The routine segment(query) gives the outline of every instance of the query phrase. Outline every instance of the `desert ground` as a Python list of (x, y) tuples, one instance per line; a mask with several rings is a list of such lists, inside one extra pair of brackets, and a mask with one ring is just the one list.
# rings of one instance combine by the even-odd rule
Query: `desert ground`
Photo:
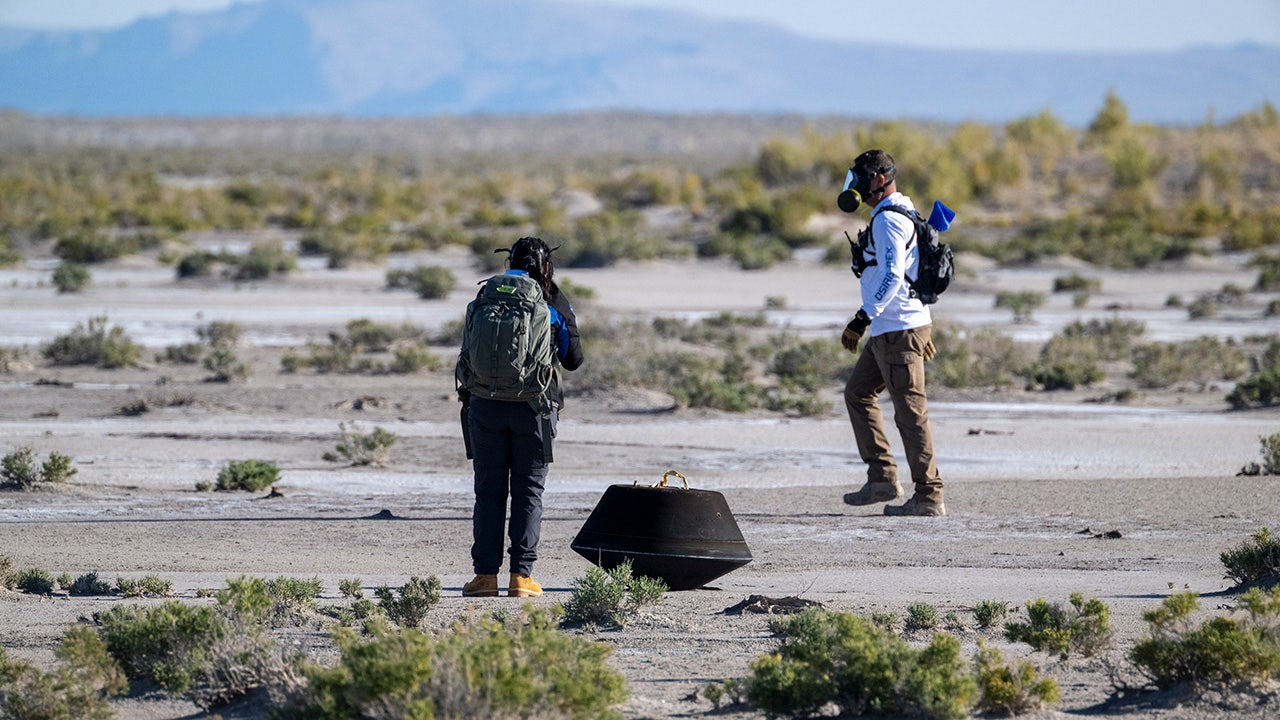
[[(610, 662), (627, 677), (631, 697), (620, 709), (627, 718), (759, 717), (746, 709), (719, 710), (693, 695), (709, 682), (746, 675), (751, 660), (777, 646), (766, 615), (723, 612), (751, 595), (806, 598), (837, 610), (904, 613), (908, 603), (923, 601), (959, 616), (966, 657), (982, 638), (1012, 658), (1029, 658), (1061, 684), (1062, 701), (1036, 717), (1189, 718), (1276, 717), (1280, 697), (1269, 693), (1195, 699), (1173, 694), (1117, 695), (1114, 683), (1139, 683), (1125, 653), (1146, 630), (1141, 614), (1185, 588), (1201, 594), (1205, 612), (1225, 612), (1234, 600), (1218, 554), (1280, 519), (1276, 478), (1236, 476), (1244, 464), (1259, 459), (1259, 437), (1280, 431), (1280, 410), (1229, 411), (1222, 389), (1148, 392), (1126, 405), (1091, 403), (1106, 387), (1059, 393), (933, 389), (929, 407), (948, 510), (946, 518), (886, 518), (880, 509), (843, 506), (841, 495), (861, 482), (862, 472), (836, 386), (830, 389), (831, 411), (813, 418), (672, 408), (670, 398), (639, 390), (571, 396), (560, 424), (536, 576), (548, 590), (536, 604), (563, 603), (588, 565), (568, 545), (608, 485), (656, 482), (668, 468), (681, 471), (694, 487), (723, 492), (752, 551), (754, 561), (699, 590), (670, 593), (621, 629), (574, 630), (614, 647)], [(359, 318), (436, 328), (460, 315), (480, 274), (461, 250), (392, 261), (452, 266), (461, 282), (447, 300), (429, 301), (383, 289), (382, 266), (334, 271), (308, 264), (285, 280), (249, 284), (175, 282), (172, 268), (138, 257), (94, 269), (94, 284), (82, 293), (58, 295), (38, 261), (0, 271), (0, 345), (36, 348), (91, 316), (105, 314), (150, 351), (195, 339), (195, 327), (214, 320), (234, 321), (246, 329), (238, 354), (253, 370), (243, 383), (208, 383), (201, 368), (152, 364), (121, 370), (48, 366), (38, 361), (0, 375), (3, 446), (67, 453), (79, 472), (65, 488), (0, 494), (0, 552), (18, 567), (105, 577), (161, 575), (185, 601), (240, 575), (319, 577), (325, 602), (341, 602), (338, 581), (358, 577), (367, 588), (435, 574), (446, 590), (428, 622), (441, 627), (462, 612), (518, 606), (519, 599), (462, 599), (459, 589), (470, 576), (470, 470), (462, 450), (450, 367), (403, 377), (279, 372), (281, 354)], [(598, 294), (578, 307), (581, 318), (757, 312), (770, 297), (785, 297), (785, 309), (767, 311), (771, 323), (834, 342), (852, 310), (855, 287), (849, 271), (803, 256), (767, 271), (743, 272), (717, 261), (668, 261), (561, 273)], [(1099, 273), (1104, 287), (1084, 311), (1056, 296), (1027, 323), (1012, 325), (1007, 311), (991, 308), (994, 288), (1045, 290), (1060, 267), (1000, 270), (977, 263), (935, 309), (935, 321), (997, 326), (1018, 338), (1042, 341), (1068, 321), (1117, 313), (1144, 321), (1152, 339), (1276, 333), (1280, 319), (1254, 315), (1193, 322), (1164, 300), (1240, 282), (1241, 259), (1221, 258), (1144, 273)], [(1116, 641), (1102, 658), (1060, 660), (976, 628), (971, 609), (983, 600), (1005, 600), (1016, 609), (1035, 597), (1063, 603), (1075, 591), (1109, 604)], [(12, 655), (49, 665), (63, 628), (124, 598), (0, 594), (0, 644)], [(342, 422), (387, 429), (398, 438), (387, 467), (346, 467), (323, 461)], [(269, 459), (281, 466), (280, 495), (195, 491), (232, 459)], [(218, 716), (176, 699), (139, 694), (116, 702), (119, 717), (159, 720)], [(120, 409), (141, 399), (152, 410), (127, 416)], [(222, 717), (253, 717), (257, 710), (243, 707)], [(306, 629), (317, 643), (327, 630)]]

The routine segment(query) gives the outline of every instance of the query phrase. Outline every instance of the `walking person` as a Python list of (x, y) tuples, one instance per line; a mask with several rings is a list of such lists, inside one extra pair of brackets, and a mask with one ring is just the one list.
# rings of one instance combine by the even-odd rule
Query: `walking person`
[[(539, 237), (522, 237), (509, 249), (509, 271), (489, 279), (469, 307), (456, 374), (468, 457), (473, 460), (475, 498), (471, 554), (475, 577), (462, 588), (464, 597), (490, 597), (499, 595), (498, 573), (501, 568), (506, 524), (510, 574), (508, 596), (535, 597), (542, 593), (541, 585), (531, 577), (539, 542), (543, 495), (563, 393), (559, 385), (558, 367), (574, 371), (584, 362), (575, 315), (569, 299), (555, 284), (551, 250)], [(511, 522), (506, 523), (509, 502)]]
[(897, 190), (895, 161), (886, 151), (868, 150), (856, 158), (838, 202), (844, 211), (853, 212), (862, 202), (873, 208), (864, 242), (854, 246), (854, 270), (860, 274), (860, 308), (842, 333), (842, 345), (854, 354), (863, 335), (870, 334), (845, 388), (845, 400), (859, 455), (867, 466), (867, 482), (860, 488), (843, 496), (846, 504), (861, 506), (893, 501), (902, 495), (898, 472), (880, 410), (879, 395), (887, 388), (894, 407), (894, 420), (903, 443), (914, 491), (904, 504), (884, 506), (885, 515), (944, 516), (943, 484), (936, 466), (925, 392), (924, 363), (934, 357), (929, 307), (913, 296), (908, 280), (918, 275), (919, 248), (912, 219), (902, 212), (915, 211), (911, 199)]

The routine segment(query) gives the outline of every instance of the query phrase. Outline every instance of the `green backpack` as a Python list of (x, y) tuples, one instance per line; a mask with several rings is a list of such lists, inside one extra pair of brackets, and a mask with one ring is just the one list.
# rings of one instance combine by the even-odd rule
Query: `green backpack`
[(549, 307), (537, 281), (526, 275), (502, 274), (488, 279), (477, 297), (467, 307), (460, 355), (455, 374), (458, 385), (476, 396), (505, 401), (533, 401), (547, 394), (554, 372), (553, 363), (554, 357)]

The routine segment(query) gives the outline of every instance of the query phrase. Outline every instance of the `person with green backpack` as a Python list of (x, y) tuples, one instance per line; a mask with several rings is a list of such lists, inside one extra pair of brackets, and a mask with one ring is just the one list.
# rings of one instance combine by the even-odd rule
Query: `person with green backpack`
[(543, 589), (531, 576), (540, 536), (542, 500), (563, 393), (559, 385), (558, 366), (571, 371), (581, 366), (584, 358), (572, 304), (553, 279), (552, 249), (538, 237), (522, 237), (509, 249), (509, 271), (487, 279), (467, 309), (461, 349), (455, 372), (462, 413), (464, 444), (474, 472), (473, 544), (471, 550), (475, 578), (463, 586), (464, 597), (490, 597), (499, 595), (498, 575), (504, 548), (503, 530), (509, 501), (511, 514), (507, 532), (510, 560), (509, 597), (536, 597)]

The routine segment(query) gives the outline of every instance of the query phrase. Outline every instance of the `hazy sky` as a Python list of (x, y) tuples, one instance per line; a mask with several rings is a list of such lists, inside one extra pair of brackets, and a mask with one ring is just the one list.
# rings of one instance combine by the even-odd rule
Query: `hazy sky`
[[(941, 47), (1036, 50), (1123, 50), (1140, 51), (1177, 49), (1197, 45), (1219, 45), (1250, 41), (1280, 46), (1280, 0), (1224, 0), (1214, 3), (1192, 0), (904, 0), (891, 3), (865, 0), (561, 0), (582, 3), (678, 8), (708, 16), (765, 21), (807, 36)], [(145, 15), (160, 15), (173, 10), (211, 10), (231, 5), (233, 0), (0, 0), (0, 25), (68, 29), (104, 28), (122, 25)]]

